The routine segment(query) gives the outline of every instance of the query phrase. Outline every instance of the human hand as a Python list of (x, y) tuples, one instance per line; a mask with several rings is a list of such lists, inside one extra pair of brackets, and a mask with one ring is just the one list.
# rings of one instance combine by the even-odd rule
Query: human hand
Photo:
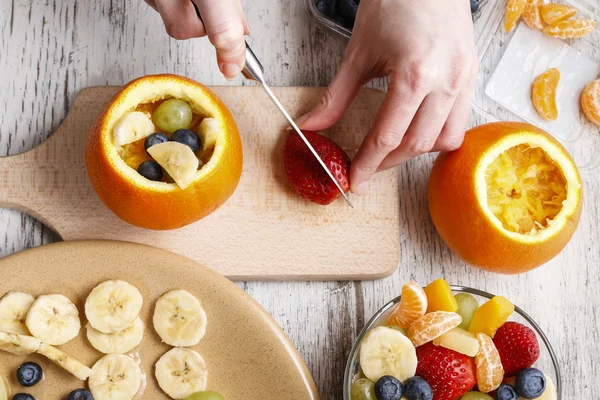
[[(146, 3), (159, 12), (163, 20), (168, 34), (172, 37), (179, 40), (208, 36), (211, 43), (215, 46), (217, 53), (217, 60), (219, 68), (226, 78), (232, 79), (238, 76), (244, 66), (246, 51), (244, 35), (249, 34), (249, 28), (242, 9), (241, 0), (193, 0), (162, 0), (145, 0)], [(200, 13), (202, 21), (197, 15), (194, 5), (196, 5)]]
[(390, 76), (390, 83), (386, 97), (377, 114), (374, 124), (364, 140), (352, 164), (350, 178), (353, 192), (360, 194), (364, 191), (370, 178), (377, 172), (397, 166), (413, 157), (431, 151), (455, 150), (462, 144), (470, 110), (470, 101), (477, 72), (477, 61), (474, 48), (473, 31), (469, 2), (465, 0), (363, 0), (360, 4), (353, 32), (342, 67), (334, 78), (319, 105), (297, 122), (302, 129), (317, 131), (328, 129), (339, 121), (363, 85), (375, 77)]

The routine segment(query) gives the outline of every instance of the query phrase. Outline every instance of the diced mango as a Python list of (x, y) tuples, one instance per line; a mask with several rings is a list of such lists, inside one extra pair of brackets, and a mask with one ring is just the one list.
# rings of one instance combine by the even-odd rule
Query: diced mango
[(452, 329), (439, 337), (433, 340), (433, 344), (437, 346), (441, 346), (471, 357), (475, 357), (479, 350), (479, 343), (475, 335), (467, 331), (457, 327)]
[(437, 279), (424, 288), (427, 297), (428, 303), (427, 313), (438, 311), (456, 312), (458, 308), (458, 304), (452, 292), (449, 284), (444, 279)]
[(484, 333), (490, 337), (494, 337), (497, 331), (508, 319), (514, 311), (514, 305), (507, 299), (501, 296), (495, 296), (479, 307), (473, 316), (468, 331), (474, 334), (479, 333)]

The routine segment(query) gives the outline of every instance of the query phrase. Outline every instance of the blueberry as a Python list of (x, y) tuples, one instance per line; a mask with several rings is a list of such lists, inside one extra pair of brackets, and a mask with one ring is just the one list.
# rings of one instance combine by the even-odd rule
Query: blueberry
[(16, 393), (12, 398), (12, 400), (36, 400), (32, 395), (24, 393)]
[(67, 400), (94, 400), (92, 395), (88, 390), (84, 389), (76, 389), (71, 392), (68, 396)]
[(472, 13), (476, 13), (479, 10), (480, 2), (479, 0), (470, 0), (470, 4), (471, 10)]
[(198, 135), (194, 131), (187, 129), (180, 129), (175, 131), (171, 137), (171, 141), (178, 142), (188, 146), (195, 152), (201, 147), (201, 141)]
[(535, 368), (527, 368), (522, 370), (517, 374), (515, 382), (515, 387), (518, 394), (525, 399), (534, 399), (540, 397), (546, 389), (546, 379), (544, 374), (539, 370)]
[(350, 20), (355, 20), (358, 9), (358, 2), (355, 0), (339, 0), (337, 7), (337, 11), (344, 17)]
[(392, 376), (382, 376), (375, 384), (374, 390), (377, 400), (401, 400), (403, 392), (403, 385), (399, 380)]
[(421, 377), (416, 376), (409, 379), (405, 382), (405, 392), (404, 394), (407, 400), (433, 400), (433, 392), (431, 386)]
[(137, 169), (138, 173), (147, 179), (154, 181), (160, 181), (163, 176), (163, 171), (160, 165), (156, 161), (150, 160), (146, 160), (139, 165)]
[(37, 363), (31, 362), (27, 362), (18, 367), (16, 374), (17, 380), (21, 385), (26, 387), (30, 387), (35, 385), (41, 381), (43, 377), (43, 372), (41, 367)]
[(149, 147), (154, 146), (152, 145), (158, 144), (169, 141), (169, 139), (167, 135), (163, 133), (159, 132), (157, 132), (152, 134), (145, 139), (144, 146), (145, 150), (147, 151)]
[(495, 400), (519, 400), (520, 398), (515, 389), (513, 386), (506, 384), (501, 384), (498, 388), (496, 392)]
[(318, 11), (327, 16), (333, 16), (335, 13), (336, 6), (337, 4), (337, 0), (316, 0), (315, 5), (318, 10)]

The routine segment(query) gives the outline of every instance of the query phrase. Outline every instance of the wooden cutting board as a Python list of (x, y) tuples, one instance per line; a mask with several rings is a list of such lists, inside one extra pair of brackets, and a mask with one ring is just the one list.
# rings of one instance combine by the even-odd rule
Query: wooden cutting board
[[(193, 349), (205, 359), (208, 372), (208, 390), (218, 391), (228, 400), (317, 400), (319, 396), (311, 375), (300, 355), (284, 332), (263, 308), (240, 288), (220, 275), (186, 258), (158, 249), (136, 244), (110, 241), (73, 241), (37, 247), (0, 260), (0, 298), (8, 291), (22, 291), (35, 296), (57, 293), (68, 297), (78, 308), (82, 326), (78, 336), (59, 348), (89, 367), (93, 366), (103, 355), (92, 347), (85, 336), (86, 321), (84, 307), (87, 296), (95, 286), (107, 280), (123, 279), (141, 291), (144, 303), (140, 315), (145, 325), (144, 338), (140, 345), (127, 354), (137, 360), (145, 376), (146, 385), (135, 399), (168, 400), (154, 376), (154, 365), (171, 347), (161, 342), (153, 327), (152, 318), (156, 301), (166, 292), (176, 289), (189, 291), (200, 300), (207, 315), (206, 335)], [(0, 376), (7, 379), (13, 395), (19, 392), (31, 393), (37, 399), (66, 399), (69, 392), (86, 384), (39, 355), (16, 356), (0, 351)], [(17, 383), (15, 371), (25, 361), (35, 361), (43, 367), (45, 379), (34, 387), (26, 389)]]
[[(181, 229), (169, 231), (151, 231), (132, 226), (120, 220), (100, 201), (88, 181), (84, 161), (84, 144), (89, 127), (103, 108), (117, 91), (119, 87), (91, 87), (80, 92), (64, 122), (48, 140), (33, 150), (16, 156), (0, 157), (0, 207), (17, 209), (31, 214), (53, 229), (65, 240), (90, 239), (109, 239), (131, 241), (163, 248), (193, 259), (234, 280), (362, 280), (387, 276), (395, 270), (399, 261), (399, 208), (398, 173), (396, 169), (376, 175), (365, 196), (352, 196), (353, 210), (341, 199), (328, 206), (316, 205), (299, 197), (288, 185), (283, 166), (282, 151), (286, 122), (259, 87), (241, 87), (212, 87), (232, 111), (238, 124), (244, 147), (244, 172), (236, 192), (223, 207), (203, 220)], [(353, 157), (373, 121), (385, 94), (373, 89), (363, 89), (344, 118), (330, 133), (330, 137), (339, 144)], [(322, 96), (324, 89), (305, 87), (274, 88), (276, 94), (295, 118), (312, 109)]]

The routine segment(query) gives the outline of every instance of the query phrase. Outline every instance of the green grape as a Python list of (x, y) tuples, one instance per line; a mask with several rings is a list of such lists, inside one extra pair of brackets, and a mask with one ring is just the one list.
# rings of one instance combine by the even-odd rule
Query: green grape
[(471, 320), (475, 312), (479, 306), (477, 299), (473, 295), (466, 293), (460, 293), (455, 295), (458, 305), (458, 309), (456, 312), (462, 317), (462, 321), (459, 327), (465, 330), (468, 330)]
[(210, 391), (203, 391), (199, 392), (196, 392), (189, 396), (186, 400), (224, 400), (224, 397), (218, 393)]
[(400, 332), (404, 335), (406, 336), (406, 330), (396, 325), (392, 325), (388, 327), (394, 330), (396, 330)]
[(494, 400), (492, 397), (486, 394), (478, 392), (471, 391), (464, 394), (461, 398), (461, 400)]
[(377, 400), (374, 392), (374, 382), (366, 378), (361, 378), (356, 380), (352, 383), (351, 390), (351, 400)]
[(158, 130), (168, 133), (172, 133), (179, 129), (187, 129), (191, 123), (193, 118), (192, 110), (188, 103), (182, 100), (176, 99), (169, 99), (158, 106), (153, 115), (152, 119)]

